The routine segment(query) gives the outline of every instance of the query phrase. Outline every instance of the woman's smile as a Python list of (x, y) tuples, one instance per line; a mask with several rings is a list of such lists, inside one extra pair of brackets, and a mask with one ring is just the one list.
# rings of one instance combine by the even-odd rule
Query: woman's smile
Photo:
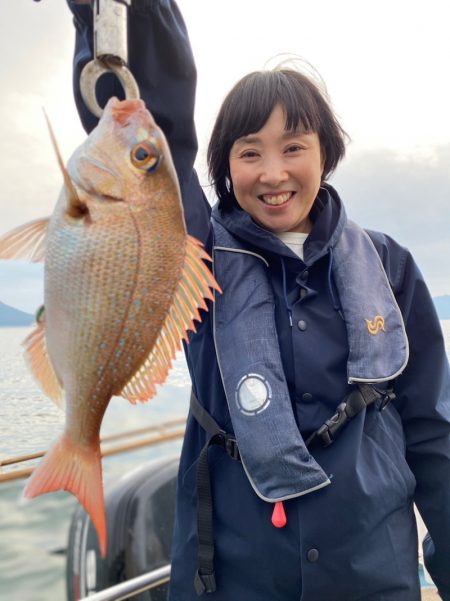
[(263, 203), (272, 207), (280, 207), (286, 205), (289, 200), (294, 196), (295, 192), (277, 192), (279, 193), (263, 194), (259, 195), (258, 197)]

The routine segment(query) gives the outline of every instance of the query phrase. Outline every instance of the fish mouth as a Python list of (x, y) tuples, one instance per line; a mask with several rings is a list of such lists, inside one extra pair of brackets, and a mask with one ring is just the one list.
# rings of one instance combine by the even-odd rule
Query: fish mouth
[(294, 196), (295, 192), (293, 191), (287, 191), (285, 192), (273, 193), (269, 193), (258, 195), (258, 199), (262, 201), (265, 204), (271, 206), (281, 206), (285, 204)]
[(145, 106), (144, 102), (140, 99), (127, 99), (111, 104), (111, 112), (113, 119), (119, 123), (122, 127), (126, 127), (129, 123), (131, 119), (135, 114), (140, 113), (147, 112)]

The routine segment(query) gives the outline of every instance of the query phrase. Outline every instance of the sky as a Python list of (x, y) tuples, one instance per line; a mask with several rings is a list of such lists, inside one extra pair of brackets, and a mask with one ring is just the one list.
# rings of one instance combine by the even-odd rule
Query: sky
[[(346, 157), (330, 181), (338, 190), (350, 217), (362, 226), (386, 232), (411, 250), (434, 296), (450, 294), (450, 116), (450, 78), (448, 74), (450, 3), (446, 0), (317, 0), (278, 0), (272, 3), (265, 0), (179, 0), (178, 4), (187, 23), (198, 71), (196, 118), (199, 141), (198, 172), (206, 186), (205, 151), (215, 117), (223, 98), (235, 82), (247, 72), (275, 65), (288, 55), (304, 65), (311, 64), (324, 80), (334, 109), (351, 139)], [(71, 68), (74, 34), (70, 12), (64, 0), (1, 0), (0, 5), (0, 125), (0, 235), (24, 222), (51, 214), (62, 183), (41, 109), (48, 111), (65, 160), (85, 138), (72, 97)], [(42, 266), (0, 260), (0, 301), (31, 312), (42, 302)]]

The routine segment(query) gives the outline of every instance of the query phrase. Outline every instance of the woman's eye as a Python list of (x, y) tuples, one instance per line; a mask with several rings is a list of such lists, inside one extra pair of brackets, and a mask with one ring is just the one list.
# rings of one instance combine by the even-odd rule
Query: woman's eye
[(302, 150), (302, 148), (301, 146), (297, 144), (292, 144), (294, 145), (291, 145), (285, 150), (289, 153), (297, 152)]
[(244, 152), (240, 154), (241, 158), (254, 158), (258, 156), (256, 152), (254, 151), (249, 150)]

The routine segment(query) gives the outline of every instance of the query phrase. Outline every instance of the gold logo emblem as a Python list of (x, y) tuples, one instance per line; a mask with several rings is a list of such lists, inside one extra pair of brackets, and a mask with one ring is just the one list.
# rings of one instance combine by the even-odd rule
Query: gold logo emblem
[(384, 319), (381, 315), (376, 315), (372, 321), (366, 319), (367, 328), (370, 334), (373, 335), (377, 335), (380, 330), (385, 331), (385, 324)]

